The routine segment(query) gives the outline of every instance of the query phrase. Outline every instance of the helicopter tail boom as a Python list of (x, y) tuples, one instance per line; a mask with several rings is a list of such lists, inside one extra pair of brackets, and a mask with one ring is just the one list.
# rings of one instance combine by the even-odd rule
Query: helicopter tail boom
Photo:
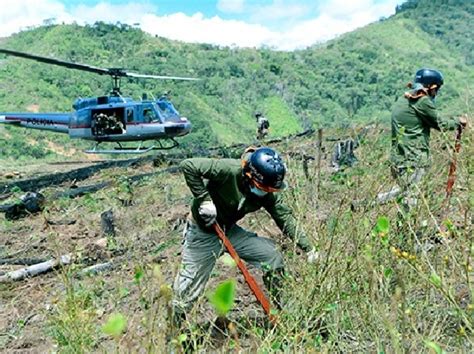
[(70, 114), (56, 113), (20, 113), (0, 112), (0, 124), (11, 124), (27, 128), (53, 131), (63, 133), (69, 133), (69, 126)]

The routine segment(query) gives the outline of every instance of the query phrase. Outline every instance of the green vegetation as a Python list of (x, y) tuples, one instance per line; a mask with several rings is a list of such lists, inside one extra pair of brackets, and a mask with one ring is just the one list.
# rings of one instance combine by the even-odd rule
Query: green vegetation
[[(262, 326), (263, 311), (257, 304), (234, 264), (225, 259), (219, 260), (207, 288), (212, 301), (203, 296), (179, 330), (174, 328), (170, 315), (171, 285), (178, 269), (183, 227), (191, 196), (180, 174), (155, 176), (127, 186), (125, 193), (133, 201), (126, 208), (123, 204), (125, 177), (148, 172), (151, 166), (111, 170), (94, 177), (99, 180), (117, 179), (117, 183), (104, 190), (75, 199), (50, 199), (58, 189), (50, 188), (44, 191), (48, 201), (46, 213), (13, 222), (0, 219), (0, 235), (9, 242), (8, 254), (20, 251), (23, 257), (36, 257), (40, 254), (54, 255), (69, 252), (77, 255), (75, 263), (57, 274), (46, 275), (11, 285), (0, 285), (0, 295), (11, 324), (0, 333), (0, 340), (8, 350), (28, 341), (29, 345), (45, 353), (55, 347), (60, 352), (99, 351), (135, 352), (143, 348), (150, 352), (180, 350), (181, 345), (192, 345), (199, 350), (209, 351), (239, 348), (245, 351), (330, 352), (421, 352), (435, 348), (449, 352), (472, 351), (474, 312), (472, 290), (474, 249), (470, 224), (472, 197), (465, 188), (472, 186), (472, 131), (466, 131), (458, 161), (457, 179), (450, 207), (445, 216), (443, 203), (448, 161), (452, 153), (452, 134), (433, 134), (434, 163), (422, 187), (421, 201), (404, 226), (397, 225), (397, 201), (382, 205), (371, 204), (378, 192), (390, 190), (392, 183), (388, 170), (389, 133), (378, 128), (369, 130), (364, 142), (356, 151), (358, 166), (334, 174), (329, 169), (329, 156), (323, 157), (320, 182), (316, 160), (308, 163), (309, 178), (305, 177), (302, 161), (292, 156), (301, 151), (316, 157), (315, 136), (273, 146), (283, 154), (289, 168), (286, 200), (295, 211), (300, 225), (318, 248), (320, 256), (316, 264), (307, 264), (304, 256), (286, 239), (282, 239), (274, 224), (263, 211), (247, 216), (241, 225), (263, 235), (270, 236), (282, 246), (286, 264), (283, 298), (284, 310), (277, 314), (278, 324), (275, 328)], [(117, 235), (110, 239), (104, 252), (106, 260), (98, 257), (100, 249), (92, 247), (100, 238), (100, 212), (111, 208), (116, 216)], [(432, 235), (444, 240), (429, 251), (399, 251), (393, 247), (402, 233), (421, 246)], [(106, 273), (79, 277), (78, 273), (86, 266), (85, 259), (98, 263), (111, 259), (116, 266)], [(216, 340), (215, 312), (226, 313), (233, 325)], [(77, 219), (76, 225), (43, 227), (45, 218), (49, 220)], [(20, 327), (31, 312), (42, 314), (47, 322), (36, 321)], [(323, 148), (330, 152), (334, 143), (325, 141)], [(358, 208), (353, 208), (354, 201), (365, 201)], [(332, 130), (324, 130), (327, 136), (335, 134)]]
[[(399, 7), (396, 15), (342, 36), (327, 43), (303, 50), (291, 52), (279, 52), (268, 49), (239, 49), (200, 44), (188, 44), (150, 36), (139, 30), (123, 24), (112, 25), (101, 23), (83, 27), (76, 25), (50, 25), (19, 33), (6, 39), (3, 47), (105, 67), (123, 67), (132, 71), (168, 75), (194, 76), (204, 79), (198, 82), (153, 82), (134, 79), (124, 83), (124, 93), (138, 99), (144, 91), (158, 96), (166, 90), (171, 90), (173, 101), (180, 111), (193, 122), (193, 133), (182, 139), (184, 148), (238, 142), (252, 142), (255, 134), (254, 111), (263, 111), (270, 119), (272, 136), (280, 136), (313, 126), (342, 126), (375, 121), (388, 122), (389, 110), (394, 99), (402, 93), (405, 85), (419, 67), (434, 67), (442, 71), (446, 78), (439, 107), (447, 114), (459, 114), (464, 107), (474, 80), (473, 38), (474, 4), (469, 1), (441, 0), (411, 0)], [(108, 78), (17, 58), (7, 57), (0, 61), (0, 111), (24, 110), (35, 103), (41, 111), (69, 111), (74, 98), (105, 94), (110, 88)], [(84, 148), (87, 144), (49, 133), (35, 132), (28, 133), (28, 140), (16, 129), (10, 129), (0, 137), (0, 159), (24, 157), (42, 158), (59, 153), (44, 143), (49, 140), (68, 147)], [(40, 145), (29, 151), (34, 140)]]
[[(272, 136), (285, 135), (313, 125), (325, 125), (324, 138), (352, 135), (348, 128), (357, 123), (380, 122), (369, 129), (356, 153), (359, 161), (355, 167), (334, 173), (329, 167), (334, 141), (323, 140), (321, 170), (316, 159), (302, 162), (301, 154), (318, 157), (315, 135), (274, 144), (288, 165), (287, 179), (289, 187), (283, 192), (299, 223), (320, 253), (317, 262), (311, 265), (291, 241), (284, 238), (263, 210), (245, 217), (241, 226), (273, 239), (281, 247), (286, 264), (282, 298), (283, 310), (277, 313), (277, 326), (271, 326), (232, 261), (219, 259), (207, 287), (210, 299), (203, 295), (178, 329), (171, 315), (172, 284), (179, 267), (182, 235), (192, 197), (181, 174), (158, 174), (132, 183), (131, 176), (166, 167), (149, 165), (107, 170), (82, 183), (112, 182), (105, 189), (73, 199), (53, 197), (67, 186), (43, 189), (47, 202), (44, 213), (9, 222), (0, 215), (0, 257), (54, 257), (67, 253), (74, 254), (74, 263), (54, 272), (12, 284), (0, 284), (0, 316), (0, 347), (7, 352), (29, 349), (38, 352), (184, 352), (183, 347), (190, 346), (200, 352), (319, 352), (329, 353), (474, 352), (474, 241), (472, 236), (473, 182), (473, 129), (464, 131), (453, 194), (447, 206), (444, 201), (448, 165), (453, 153), (453, 132), (432, 134), (433, 164), (420, 188), (420, 201), (403, 224), (399, 222), (399, 206), (395, 200), (382, 205), (373, 203), (378, 193), (390, 190), (393, 184), (388, 165), (390, 134), (386, 126), (391, 104), (418, 67), (433, 66), (445, 72), (447, 82), (438, 101), (446, 115), (464, 112), (473, 117), (473, 65), (469, 58), (472, 34), (473, 4), (459, 0), (407, 1), (396, 15), (315, 48), (288, 53), (265, 50), (219, 48), (207, 45), (191, 45), (151, 37), (126, 25), (50, 26), (20, 33), (6, 40), (8, 47), (103, 66), (125, 66), (133, 70), (172, 75), (193, 75), (207, 78), (199, 83), (170, 83), (176, 106), (194, 122), (195, 130), (185, 141), (185, 146), (252, 141), (255, 128), (254, 111), (264, 111), (272, 121)], [(25, 109), (30, 103), (39, 103), (42, 111), (66, 109), (77, 95), (103, 94), (109, 82), (98, 77), (11, 58), (0, 60), (0, 87), (16, 87), (12, 90), (0, 90), (1, 110)], [(0, 158), (11, 167), (24, 165), (33, 157), (25, 149), (38, 145), (40, 161), (57, 158), (50, 150), (51, 142), (66, 148), (83, 144), (61, 136), (0, 126)], [(106, 210), (114, 211), (117, 235), (105, 237), (101, 232), (100, 213)], [(88, 265), (111, 261), (114, 268), (92, 276), (80, 273)], [(144, 90), (157, 91), (154, 83), (132, 82), (125, 88), (137, 97)], [(449, 25), (465, 29), (466, 37), (455, 31), (451, 37), (431, 32), (432, 28), (449, 33)], [(214, 325), (217, 311), (231, 321), (224, 329)], [(398, 239), (409, 238), (412, 247), (407, 250), (396, 249)], [(424, 247), (429, 239), (441, 241), (429, 250)], [(431, 20), (417, 17), (420, 13), (431, 16)], [(11, 199), (23, 194), (15, 189)], [(259, 282), (261, 273), (251, 268)]]

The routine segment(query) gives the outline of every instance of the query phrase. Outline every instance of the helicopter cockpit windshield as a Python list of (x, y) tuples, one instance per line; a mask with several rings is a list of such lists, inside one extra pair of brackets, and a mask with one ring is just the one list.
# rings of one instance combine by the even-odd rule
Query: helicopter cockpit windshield
[(171, 102), (165, 98), (159, 98), (161, 99), (157, 100), (157, 105), (159, 109), (161, 115), (165, 120), (166, 121), (176, 121), (180, 119), (180, 117), (179, 113), (175, 108)]

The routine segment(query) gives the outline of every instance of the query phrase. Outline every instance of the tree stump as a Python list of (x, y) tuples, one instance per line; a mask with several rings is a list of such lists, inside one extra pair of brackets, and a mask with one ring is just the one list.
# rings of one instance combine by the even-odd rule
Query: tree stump
[(106, 211), (101, 214), (101, 226), (102, 232), (104, 236), (109, 237), (107, 236), (115, 237), (116, 233), (115, 232), (115, 225), (113, 212), (111, 209)]

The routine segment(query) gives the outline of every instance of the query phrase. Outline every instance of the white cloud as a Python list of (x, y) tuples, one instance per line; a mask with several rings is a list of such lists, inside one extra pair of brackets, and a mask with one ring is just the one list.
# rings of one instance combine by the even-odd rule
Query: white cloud
[(272, 37), (273, 33), (261, 25), (256, 25), (234, 20), (224, 20), (216, 16), (211, 18), (205, 18), (202, 13), (197, 13), (192, 16), (188, 16), (182, 13), (178, 13), (172, 15), (159, 17), (155, 15), (147, 15), (143, 17), (141, 24), (142, 30), (167, 38), (189, 42), (201, 42), (228, 46), (235, 45), (247, 47), (257, 47)]
[(320, 14), (321, 13), (337, 19), (345, 19), (349, 21), (355, 17), (365, 17), (370, 18), (374, 21), (382, 16), (386, 16), (394, 13), (396, 5), (404, 1), (396, 0), (386, 0), (382, 2), (374, 0), (353, 0), (349, 1), (343, 0), (329, 0), (323, 2), (319, 7)]
[(353, 23), (340, 20), (324, 15), (322, 15), (317, 18), (303, 22), (288, 31), (281, 33), (281, 37), (273, 37), (269, 45), (284, 50), (289, 50), (308, 47), (316, 43), (325, 41), (333, 38), (336, 36), (349, 31), (355, 27)]
[[(320, 8), (320, 15), (311, 19), (301, 20), (303, 16), (308, 14), (310, 8), (294, 3), (285, 5), (283, 0), (275, 0), (271, 5), (265, 6), (245, 5), (245, 11), (250, 10), (246, 15), (253, 23), (236, 20), (225, 20), (217, 16), (207, 18), (201, 13), (196, 13), (190, 16), (183, 13), (178, 13), (162, 16), (156, 15), (157, 9), (148, 3), (133, 2), (126, 4), (111, 4), (103, 2), (93, 6), (80, 5), (67, 9), (57, 0), (2, 0), (0, 15), (0, 36), (7, 36), (28, 26), (41, 25), (45, 19), (56, 18), (58, 22), (70, 23), (74, 21), (80, 24), (91, 23), (99, 20), (112, 23), (119, 22), (131, 24), (140, 23), (143, 30), (152, 34), (187, 42), (197, 42), (228, 46), (257, 47), (264, 45), (283, 50), (289, 50), (307, 47), (315, 43), (324, 41), (372, 22), (383, 16), (389, 16), (394, 12), (395, 6), (404, 0), (386, 0), (382, 2), (375, 0), (328, 0)], [(220, 0), (218, 4), (223, 11), (232, 12), (244, 10), (244, 0)], [(268, 26), (269, 22), (273, 23), (272, 30)], [(276, 22), (280, 26), (273, 26)]]
[(57, 1), (43, 0), (38, 0), (34, 1), (28, 0), (4, 0), (1, 2), (0, 21), (0, 36), (7, 36), (22, 29), (24, 29), (30, 26), (41, 25), (45, 19), (53, 18), (58, 16), (65, 16), (66, 14), (64, 6)]
[(218, 0), (217, 5), (217, 9), (222, 12), (227, 13), (239, 13), (243, 12), (244, 8), (244, 0)]

